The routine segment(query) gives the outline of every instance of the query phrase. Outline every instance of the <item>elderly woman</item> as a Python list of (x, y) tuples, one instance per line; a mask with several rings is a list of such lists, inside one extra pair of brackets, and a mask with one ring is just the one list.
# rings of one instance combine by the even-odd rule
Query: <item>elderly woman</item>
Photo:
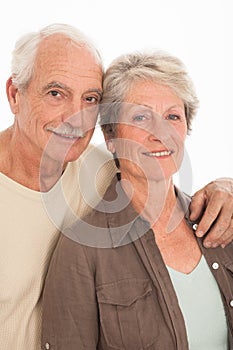
[(113, 154), (119, 169), (118, 177), (112, 182), (103, 199), (94, 211), (83, 220), (79, 220), (67, 230), (60, 240), (51, 264), (45, 287), (42, 348), (49, 349), (108, 350), (118, 349), (131, 350), (176, 350), (225, 350), (233, 348), (233, 248), (232, 243), (225, 248), (207, 249), (202, 244), (203, 240), (194, 235), (195, 226), (188, 218), (189, 197), (183, 193), (174, 185), (172, 177), (180, 167), (183, 156), (185, 139), (198, 105), (198, 101), (191, 81), (182, 62), (168, 53), (156, 52), (148, 54), (137, 53), (123, 56), (114, 61), (106, 72), (104, 83), (104, 94), (101, 112), (101, 122), (108, 148)]

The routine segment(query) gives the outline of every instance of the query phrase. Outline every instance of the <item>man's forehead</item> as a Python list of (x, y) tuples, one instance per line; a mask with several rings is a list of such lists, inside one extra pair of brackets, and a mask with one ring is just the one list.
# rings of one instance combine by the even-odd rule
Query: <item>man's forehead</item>
[[(82, 79), (87, 83), (90, 79), (90, 84), (97, 88), (101, 89), (102, 85), (102, 66), (98, 63), (96, 59), (89, 49), (83, 46), (78, 46), (76, 45), (68, 39), (68, 44), (66, 45), (58, 40), (58, 43), (50, 40), (51, 44), (49, 46), (47, 41), (45, 45), (41, 45), (39, 49), (37, 57), (35, 61), (34, 73), (38, 76), (44, 77), (48, 82), (55, 81), (63, 82), (68, 85), (68, 80), (74, 81)], [(67, 43), (66, 39), (64, 43)]]
[(60, 34), (54, 34), (42, 40), (39, 46), (37, 54), (37, 61), (43, 61), (47, 62), (52, 61), (55, 65), (55, 62), (59, 63), (68, 64), (74, 63), (87, 66), (85, 68), (91, 67), (96, 70), (102, 69), (101, 64), (97, 60), (94, 53), (83, 43), (75, 43), (72, 39)]

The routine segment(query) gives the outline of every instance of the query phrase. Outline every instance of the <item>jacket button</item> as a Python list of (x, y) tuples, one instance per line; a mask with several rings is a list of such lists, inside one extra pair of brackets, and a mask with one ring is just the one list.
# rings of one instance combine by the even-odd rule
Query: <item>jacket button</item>
[(233, 300), (230, 301), (230, 306), (233, 307)]
[(219, 264), (216, 262), (215, 261), (212, 265), (212, 267), (215, 271), (216, 270), (219, 268)]
[(50, 349), (50, 345), (47, 341), (47, 343), (45, 343), (45, 349), (48, 350)]

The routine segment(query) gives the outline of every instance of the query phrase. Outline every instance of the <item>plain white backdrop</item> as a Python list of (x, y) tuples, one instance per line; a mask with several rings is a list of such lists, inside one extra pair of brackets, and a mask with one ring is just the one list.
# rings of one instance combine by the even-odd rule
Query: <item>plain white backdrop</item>
[[(185, 64), (194, 82), (200, 102), (200, 107), (193, 125), (193, 131), (187, 140), (186, 161), (182, 174), (177, 179), (181, 187), (188, 192), (192, 193), (210, 181), (218, 177), (233, 177), (233, 165), (231, 153), (233, 149), (232, 127), (233, 111), (231, 107), (233, 102), (232, 93), (233, 68), (232, 39), (233, 28), (232, 19), (231, 0), (142, 0), (138, 1), (134, 0), (68, 0), (64, 1), (42, 0), (36, 2), (29, 0), (13, 1), (5, 2), (0, 14), (1, 45), (0, 60), (0, 131), (12, 124), (13, 119), (5, 93), (5, 83), (10, 74), (10, 68), (11, 54), (16, 40), (22, 35), (29, 31), (33, 31), (51, 23), (60, 22), (75, 25), (90, 37), (99, 50), (104, 60), (105, 68), (118, 55), (136, 50), (153, 49), (163, 49), (179, 57)], [(92, 141), (98, 144), (104, 142), (98, 126)]]

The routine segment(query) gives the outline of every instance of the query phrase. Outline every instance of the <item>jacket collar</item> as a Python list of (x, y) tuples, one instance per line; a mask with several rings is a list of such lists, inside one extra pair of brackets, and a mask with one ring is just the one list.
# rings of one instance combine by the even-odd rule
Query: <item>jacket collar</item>
[[(136, 212), (130, 203), (129, 199), (122, 188), (119, 180), (115, 177), (111, 183), (102, 200), (97, 207), (97, 210), (100, 210), (106, 213), (106, 217), (110, 235), (111, 236), (112, 246), (114, 248), (130, 243), (143, 236), (147, 232), (149, 231), (150, 227), (149, 223), (141, 216)], [(187, 223), (190, 227), (193, 227), (194, 222), (191, 222), (189, 218), (189, 206), (192, 198), (181, 191), (176, 187), (175, 189), (178, 200), (184, 214), (185, 219)]]

